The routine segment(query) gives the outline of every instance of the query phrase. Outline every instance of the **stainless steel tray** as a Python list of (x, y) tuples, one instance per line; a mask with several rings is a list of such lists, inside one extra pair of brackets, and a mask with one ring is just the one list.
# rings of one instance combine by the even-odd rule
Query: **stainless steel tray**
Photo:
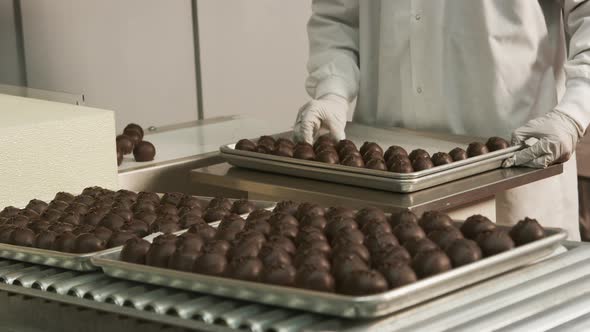
[[(516, 146), (445, 165), (421, 171), (409, 173), (398, 173), (351, 167), (297, 159), (239, 150), (234, 149), (235, 144), (220, 146), (221, 155), (232, 165), (259, 170), (358, 186), (403, 193), (416, 191), (501, 167), (502, 161), (511, 156), (521, 148)], [(431, 154), (440, 151), (448, 151), (458, 146), (465, 148), (469, 142), (480, 141), (483, 139), (465, 136), (434, 134), (426, 133), (401, 129), (383, 129), (349, 123), (347, 127), (347, 137), (359, 146), (365, 141), (373, 141), (385, 148), (392, 145), (399, 145), (409, 150), (420, 148), (427, 150)], [(287, 133), (276, 136), (287, 137), (291, 134)]]
[(249, 301), (350, 318), (365, 318), (382, 316), (429, 300), (450, 292), (533, 262), (552, 253), (568, 235), (562, 229), (546, 229), (548, 236), (543, 239), (453, 270), (421, 280), (412, 284), (380, 294), (360, 297), (354, 297), (265, 284), (184, 272), (124, 262), (119, 260), (119, 252), (111, 252), (93, 257), (92, 262), (103, 269), (106, 274), (118, 278), (136, 281)]
[[(70, 270), (83, 271), (92, 271), (100, 268), (92, 263), (91, 258), (97, 255), (103, 255), (120, 251), (122, 247), (115, 247), (96, 252), (82, 254), (68, 253), (50, 250), (35, 248), (25, 247), (7, 244), (0, 244), (0, 257), (3, 258), (31, 263), (56, 267)], [(265, 201), (249, 200), (255, 203), (257, 208), (270, 208), (276, 205), (274, 202)], [(153, 233), (143, 238), (149, 241), (162, 233)], [(194, 196), (205, 201), (210, 201), (213, 197)], [(219, 222), (214, 222), (210, 225), (216, 227)], [(230, 199), (231, 202), (236, 201), (236, 199)]]

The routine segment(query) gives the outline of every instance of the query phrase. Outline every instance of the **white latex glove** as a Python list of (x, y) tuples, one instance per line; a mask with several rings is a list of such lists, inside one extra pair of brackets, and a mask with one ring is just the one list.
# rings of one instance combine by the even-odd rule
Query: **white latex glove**
[(524, 149), (516, 152), (514, 156), (504, 160), (502, 167), (523, 166), (535, 168), (544, 168), (552, 164), (564, 162), (568, 160), (574, 152), (577, 141), (583, 136), (584, 132), (574, 120), (560, 111), (554, 110), (541, 117), (536, 118), (531, 120), (523, 126), (515, 130), (512, 135), (512, 145), (523, 145), (527, 139), (535, 138), (539, 141)]
[(313, 144), (314, 139), (318, 134), (321, 128), (328, 130), (333, 138), (337, 140), (345, 139), (345, 133), (344, 131), (347, 120), (347, 113), (349, 106), (349, 102), (344, 98), (335, 94), (330, 94), (315, 100), (311, 100), (300, 108), (296, 120), (294, 127), (294, 140), (298, 142), (305, 142)]

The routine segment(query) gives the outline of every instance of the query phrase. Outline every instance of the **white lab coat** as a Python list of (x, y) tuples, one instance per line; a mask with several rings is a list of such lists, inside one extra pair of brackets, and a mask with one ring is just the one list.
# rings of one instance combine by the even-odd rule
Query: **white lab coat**
[[(318, 98), (327, 94), (336, 94), (357, 102), (353, 120), (362, 124), (392, 126), (473, 135), (484, 137), (499, 136), (510, 138), (511, 132), (531, 119), (554, 109), (564, 112), (586, 129), (590, 120), (590, 0), (530, 0), (516, 1), (494, 0), (315, 0), (308, 28), (310, 43), (309, 75), (305, 86), (311, 97)], [(527, 216), (538, 218), (543, 225), (565, 227), (573, 240), (579, 240), (576, 165), (574, 157), (566, 165), (563, 175), (511, 190), (497, 197), (497, 222), (511, 224)]]

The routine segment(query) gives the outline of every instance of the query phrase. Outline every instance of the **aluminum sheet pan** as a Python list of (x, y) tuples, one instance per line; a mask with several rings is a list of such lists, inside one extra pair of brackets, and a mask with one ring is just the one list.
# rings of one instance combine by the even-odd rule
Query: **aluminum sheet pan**
[[(111, 248), (96, 252), (80, 254), (62, 252), (35, 248), (25, 247), (7, 244), (0, 244), (0, 257), (13, 260), (56, 267), (70, 270), (83, 271), (93, 271), (100, 268), (92, 263), (91, 258), (97, 255), (105, 255), (112, 253), (119, 252), (122, 248), (121, 246)], [(274, 202), (265, 201), (249, 200), (255, 203), (257, 208), (270, 208), (275, 206)], [(162, 233), (153, 233), (143, 238), (149, 241)], [(213, 197), (194, 196), (205, 201), (210, 201)], [(215, 227), (219, 222), (209, 223)], [(237, 199), (229, 199), (233, 202)]]
[[(404, 193), (412, 192), (455, 180), (501, 167), (502, 161), (512, 155), (521, 148), (516, 146), (483, 155), (417, 172), (407, 173), (398, 173), (336, 165), (239, 150), (234, 149), (235, 144), (220, 146), (221, 155), (231, 164), (235, 166), (277, 173), (377, 189)], [(354, 124), (348, 124), (347, 129), (347, 137), (359, 146), (365, 141), (375, 141), (384, 148), (393, 145), (400, 145), (409, 151), (418, 148), (422, 148), (428, 151), (431, 155), (439, 151), (448, 151), (458, 146), (465, 148), (469, 142), (486, 140), (484, 139), (465, 136), (447, 135), (432, 136), (432, 134), (402, 129), (383, 129)], [(275, 137), (288, 137), (291, 133), (284, 133)]]
[(119, 252), (113, 252), (95, 256), (92, 260), (94, 264), (101, 267), (106, 274), (118, 278), (215, 295), (254, 302), (349, 318), (361, 318), (378, 317), (410, 307), (472, 284), (534, 262), (539, 259), (549, 255), (556, 250), (567, 236), (566, 231), (547, 228), (547, 237), (543, 239), (447, 272), (380, 294), (357, 297), (299, 289), (204, 275), (129, 263), (119, 260)]

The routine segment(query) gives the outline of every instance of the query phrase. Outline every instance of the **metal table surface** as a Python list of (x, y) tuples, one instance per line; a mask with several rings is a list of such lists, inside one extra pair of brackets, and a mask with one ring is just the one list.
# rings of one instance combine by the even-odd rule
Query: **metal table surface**
[(335, 205), (344, 205), (359, 208), (369, 205), (376, 206), (389, 211), (404, 209), (409, 209), (419, 214), (429, 210), (448, 210), (493, 197), (500, 192), (559, 174), (563, 171), (563, 165), (556, 165), (543, 169), (518, 168), (500, 169), (487, 172), (409, 194), (403, 194), (293, 177), (234, 167), (227, 163), (221, 163), (192, 170), (190, 176), (192, 183), (213, 186), (227, 190), (229, 195), (237, 195), (254, 199), (271, 200), (276, 201), (289, 199), (299, 201), (303, 198), (307, 201), (317, 202), (326, 206)]
[(0, 329), (19, 331), (103, 331), (155, 331), (166, 325), (165, 331), (192, 330), (229, 331), (239, 329), (255, 331), (368, 331), (489, 331), (493, 330), (508, 331), (580, 331), (590, 329), (590, 245), (577, 242), (566, 242), (567, 249), (545, 260), (512, 271), (383, 318), (368, 320), (349, 320), (239, 301), (115, 279), (99, 273), (81, 273), (0, 259)]

